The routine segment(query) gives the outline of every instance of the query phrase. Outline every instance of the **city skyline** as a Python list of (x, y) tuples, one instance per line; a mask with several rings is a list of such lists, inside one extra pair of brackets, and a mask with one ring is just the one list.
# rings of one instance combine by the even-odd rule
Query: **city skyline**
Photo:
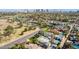
[(36, 10), (41, 10), (39, 11), (43, 10), (45, 11), (48, 10), (50, 12), (71, 12), (69, 11), (74, 12), (75, 12), (79, 11), (79, 9), (0, 9), (0, 12), (25, 12), (29, 11), (30, 12), (34, 12)]

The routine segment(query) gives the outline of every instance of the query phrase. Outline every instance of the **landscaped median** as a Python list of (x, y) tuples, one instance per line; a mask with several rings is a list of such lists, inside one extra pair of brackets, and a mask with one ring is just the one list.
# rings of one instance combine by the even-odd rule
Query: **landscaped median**
[(25, 39), (27, 39), (33, 36), (39, 32), (41, 30), (38, 28), (34, 29), (36, 30), (32, 30), (25, 32), (24, 33), (21, 37), (20, 35), (18, 39), (18, 37), (14, 39), (12, 39), (0, 44), (0, 48), (9, 48), (15, 44), (17, 43), (21, 43), (25, 41)]

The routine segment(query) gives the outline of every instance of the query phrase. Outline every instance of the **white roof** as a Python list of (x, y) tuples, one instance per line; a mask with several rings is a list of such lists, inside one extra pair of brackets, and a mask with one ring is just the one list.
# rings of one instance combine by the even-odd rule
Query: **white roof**
[(43, 42), (47, 42), (45, 43), (49, 42), (49, 39), (43, 36), (40, 36), (38, 39), (37, 37), (38, 41)]

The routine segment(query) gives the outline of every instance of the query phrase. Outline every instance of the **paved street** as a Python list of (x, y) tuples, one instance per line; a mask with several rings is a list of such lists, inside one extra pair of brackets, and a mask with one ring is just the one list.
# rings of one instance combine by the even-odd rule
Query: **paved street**
[(70, 35), (70, 33), (73, 28), (74, 24), (72, 25), (70, 25), (70, 29), (67, 35), (65, 36), (67, 37), (64, 36), (61, 42), (59, 47), (62, 48), (64, 44), (67, 40), (69, 35)]

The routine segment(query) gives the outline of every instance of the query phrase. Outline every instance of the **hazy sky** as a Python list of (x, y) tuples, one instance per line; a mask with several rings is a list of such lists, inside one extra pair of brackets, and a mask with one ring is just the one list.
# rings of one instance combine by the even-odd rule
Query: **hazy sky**
[[(4, 9), (0, 9), (0, 12), (14, 12), (21, 11), (19, 12), (27, 11), (27, 9)], [(79, 9), (47, 9), (50, 11), (75, 11), (79, 10)], [(34, 11), (36, 9), (28, 9), (30, 12)], [(44, 10), (45, 10), (45, 9), (44, 8)]]

